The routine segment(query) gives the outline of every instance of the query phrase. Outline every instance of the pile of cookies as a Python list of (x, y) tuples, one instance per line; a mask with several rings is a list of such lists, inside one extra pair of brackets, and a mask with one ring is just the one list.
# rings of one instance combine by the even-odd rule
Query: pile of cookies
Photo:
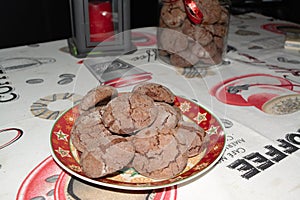
[(80, 153), (80, 164), (86, 176), (92, 178), (96, 178), (111, 175), (122, 169), (132, 167), (140, 174), (147, 177), (155, 179), (168, 179), (177, 175), (185, 169), (189, 158), (197, 155), (201, 152), (206, 135), (203, 129), (196, 124), (184, 121), (180, 109), (174, 106), (175, 95), (166, 87), (159, 84), (145, 82), (134, 87), (131, 92), (119, 94), (117, 90), (110, 86), (99, 86), (93, 89), (86, 94), (78, 106), (80, 115), (75, 122), (71, 132), (71, 140), (74, 146)]
[(176, 1), (171, 1), (167, 3), (163, 3), (160, 14), (158, 37), (158, 42), (159, 54), (162, 59), (177, 67), (190, 67), (197, 64), (201, 66), (206, 66), (218, 64), (222, 62), (223, 53), (226, 51), (228, 27), (229, 27), (229, 13), (227, 9), (219, 3), (219, 0), (194, 0), (197, 6), (204, 16), (200, 24), (193, 23), (188, 17), (183, 0), (178, 0)]

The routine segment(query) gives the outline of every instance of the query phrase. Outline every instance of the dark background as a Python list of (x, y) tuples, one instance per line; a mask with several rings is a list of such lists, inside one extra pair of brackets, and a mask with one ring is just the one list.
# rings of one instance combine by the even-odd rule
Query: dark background
[[(69, 38), (71, 34), (69, 0), (16, 0), (12, 1), (8, 0), (2, 0), (0, 8), (0, 48), (4, 48), (50, 41)], [(299, 0), (232, 0), (232, 14), (238, 14), (255, 11), (279, 19), (287, 20), (300, 24), (300, 13)], [(158, 0), (131, 0), (131, 28), (137, 28), (157, 25), (156, 24), (158, 7)]]

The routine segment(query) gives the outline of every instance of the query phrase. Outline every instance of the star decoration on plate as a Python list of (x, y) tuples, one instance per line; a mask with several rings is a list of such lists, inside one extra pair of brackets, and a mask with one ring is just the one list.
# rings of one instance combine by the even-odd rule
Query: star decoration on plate
[(60, 130), (54, 133), (56, 134), (58, 140), (63, 140), (67, 142), (68, 141), (67, 137), (68, 139), (68, 135), (64, 133), (62, 133), (64, 132)]
[(78, 172), (82, 172), (82, 170), (80, 166), (75, 165), (71, 164), (73, 165), (69, 165), (69, 168), (73, 170), (74, 171)]
[(210, 135), (212, 134), (216, 134), (219, 127), (213, 126), (212, 126), (207, 130), (205, 132)]
[(71, 157), (69, 153), (70, 151), (62, 149), (60, 146), (57, 150), (54, 150), (62, 156), (60, 157)]
[(206, 117), (207, 113), (202, 113), (198, 112), (197, 116), (194, 118), (193, 118), (199, 125), (202, 121), (206, 121), (208, 119)]
[(188, 112), (191, 108), (191, 106), (189, 102), (186, 101), (180, 104), (180, 108), (183, 113), (186, 112)]

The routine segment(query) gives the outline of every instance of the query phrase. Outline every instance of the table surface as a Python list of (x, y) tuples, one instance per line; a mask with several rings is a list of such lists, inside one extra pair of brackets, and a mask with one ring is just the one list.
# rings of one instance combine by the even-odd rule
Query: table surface
[[(63, 40), (0, 50), (0, 178), (0, 199), (125, 199), (163, 199), (167, 200), (196, 199), (299, 199), (300, 193), (300, 59), (300, 51), (283, 49), (285, 36), (281, 27), (300, 27), (295, 24), (252, 13), (231, 17), (228, 41), (229, 48), (223, 64), (217, 67), (185, 70), (169, 67), (153, 70), (147, 66), (158, 63), (151, 51), (155, 46), (155, 28), (151, 27), (133, 30), (133, 41), (138, 48), (137, 52), (121, 57), (133, 66), (146, 66), (143, 72), (150, 73), (150, 81), (157, 82), (167, 86), (176, 94), (196, 101), (217, 115), (221, 120), (225, 128), (226, 140), (225, 152), (217, 164), (204, 174), (194, 180), (164, 190), (139, 192), (118, 190), (91, 186), (68, 174), (54, 162), (50, 152), (50, 132), (59, 116), (78, 101), (91, 89), (100, 84), (99, 80), (83, 63), (83, 59), (75, 58), (68, 53), (67, 41)], [(116, 88), (120, 91), (128, 91), (132, 86), (124, 86)], [(102, 76), (104, 84), (109, 80), (109, 76)], [(230, 85), (232, 91), (227, 90)], [(69, 98), (71, 93), (73, 98)]]

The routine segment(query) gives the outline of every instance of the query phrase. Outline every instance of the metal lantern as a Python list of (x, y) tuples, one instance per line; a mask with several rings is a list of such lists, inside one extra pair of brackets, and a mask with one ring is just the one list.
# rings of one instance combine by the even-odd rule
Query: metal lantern
[(131, 41), (130, 22), (130, 0), (70, 0), (71, 17), (72, 33), (72, 37), (68, 39), (68, 42), (70, 53), (76, 57), (95, 56), (116, 55), (130, 52), (135, 50), (135, 48)]

